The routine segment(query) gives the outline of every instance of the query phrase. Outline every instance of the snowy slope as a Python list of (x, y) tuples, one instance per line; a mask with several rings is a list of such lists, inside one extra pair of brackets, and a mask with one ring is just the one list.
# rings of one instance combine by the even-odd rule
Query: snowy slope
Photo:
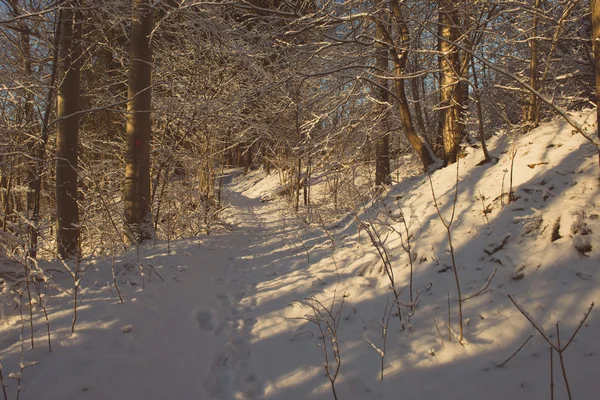
[[(80, 306), (75, 334), (70, 334), (71, 305), (68, 293), (56, 294), (59, 288), (68, 288), (69, 280), (60, 272), (48, 290), (53, 352), (48, 354), (45, 322), (39, 306), (34, 307), (36, 348), (25, 341), (24, 360), (41, 362), (23, 371), (21, 399), (333, 399), (323, 365), (322, 346), (339, 345), (340, 370), (334, 385), (339, 399), (546, 399), (550, 397), (550, 347), (507, 297), (509, 293), (554, 340), (558, 321), (563, 346), (592, 302), (600, 300), (600, 203), (598, 158), (593, 148), (561, 121), (552, 122), (512, 141), (505, 134), (493, 137), (489, 146), (499, 163), (477, 166), (482, 155), (474, 148), (459, 163), (458, 201), (451, 231), (463, 299), (489, 287), (477, 296), (463, 302), (464, 341), (458, 344), (458, 301), (446, 232), (436, 212), (427, 176), (411, 177), (392, 187), (385, 195), (356, 209), (357, 218), (376, 229), (389, 255), (402, 306), (404, 330), (393, 308), (386, 334), (383, 382), (381, 372), (382, 325), (393, 298), (382, 263), (368, 235), (352, 215), (328, 225), (302, 223), (282, 201), (260, 202), (261, 196), (278, 191), (277, 174), (265, 177), (260, 172), (234, 178), (229, 187), (237, 229), (231, 232), (173, 243), (170, 255), (164, 242), (140, 250), (140, 259), (132, 252), (114, 260), (125, 304), (119, 304), (115, 289), (111, 287), (111, 260), (97, 260), (89, 266), (82, 283), (86, 291)], [(600, 310), (594, 309), (563, 357), (574, 399), (596, 399), (600, 384), (596, 378), (600, 367)], [(16, 384), (7, 373), (17, 372), (20, 358), (20, 320), (17, 313), (0, 326), (0, 357), (9, 398), (15, 398)], [(432, 181), (444, 219), (450, 220), (457, 170), (453, 166), (432, 173)], [(398, 235), (385, 226), (404, 232), (403, 225), (390, 219), (401, 211), (408, 225), (413, 263), (413, 296), (420, 292), (410, 323), (409, 259)], [(558, 359), (554, 353), (555, 398), (567, 398)], [(507, 203), (512, 149), (516, 149), (513, 180), (515, 201)], [(336, 339), (326, 330), (326, 321), (338, 323)], [(511, 356), (531, 335), (535, 335), (505, 366), (497, 366)], [(320, 318), (325, 336), (312, 321), (316, 310)], [(453, 338), (448, 341), (448, 298)], [(595, 113), (590, 111), (575, 115), (581, 122)], [(330, 371), (336, 366), (335, 356), (329, 351)], [(145, 271), (144, 280), (137, 272), (140, 264)]]

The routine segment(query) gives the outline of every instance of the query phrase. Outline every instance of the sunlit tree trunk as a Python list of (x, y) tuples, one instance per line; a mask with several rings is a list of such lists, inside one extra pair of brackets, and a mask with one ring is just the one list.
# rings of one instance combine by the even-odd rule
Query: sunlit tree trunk
[(473, 93), (475, 97), (475, 103), (477, 112), (478, 122), (478, 134), (484, 156), (484, 163), (490, 162), (491, 158), (487, 149), (485, 138), (483, 108), (482, 110), (481, 100), (479, 92), (479, 86), (477, 72), (475, 65), (474, 59), (470, 58), (472, 70), (473, 86)]
[[(391, 184), (389, 150), (389, 129), (387, 121), (389, 95), (387, 87), (388, 85), (387, 79), (383, 78), (376, 79), (378, 86), (374, 88), (378, 103), (377, 107), (381, 112), (378, 134), (375, 144), (376, 165), (375, 184), (378, 187)], [(380, 76), (387, 75), (389, 62), (387, 46), (384, 45), (384, 36), (382, 23), (379, 23), (376, 28), (376, 38), (379, 44), (377, 45), (376, 62), (377, 69), (376, 74)]]
[[(426, 171), (433, 162), (433, 158), (428, 146), (415, 130), (407, 98), (404, 79), (397, 79), (395, 82), (395, 90), (398, 101), (398, 105), (400, 117), (405, 136), (421, 160)], [(392, 39), (386, 34), (386, 40), (390, 45), (390, 54), (394, 63), (394, 75), (399, 78), (403, 76), (405, 72), (408, 56), (408, 48), (410, 40), (408, 26), (401, 10), (398, 0), (390, 0), (389, 5), (392, 11), (395, 28), (398, 32), (401, 42), (402, 50), (398, 52), (393, 45)]]
[[(535, 0), (534, 11), (536, 12), (533, 16), (532, 29), (530, 43), (531, 52), (530, 67), (529, 66), (530, 72), (529, 83), (532, 88), (539, 90), (538, 66), (539, 64), (539, 46), (538, 33), (539, 17), (537, 12), (542, 12), (541, 6), (542, 2), (541, 0)], [(526, 96), (526, 100), (523, 109), (524, 128), (525, 132), (529, 131), (537, 126), (538, 117), (537, 116), (539, 99), (534, 93), (528, 93)]]
[(57, 250), (59, 257), (66, 259), (75, 256), (78, 250), (80, 232), (79, 223), (77, 168), (78, 164), (78, 140), (79, 118), (76, 114), (79, 110), (82, 20), (80, 11), (73, 8), (75, 3), (71, 2), (68, 8), (62, 9), (60, 19), (59, 60), (59, 83), (57, 102), (57, 116), (59, 120), (57, 127), (56, 171), (56, 206), (57, 228)]
[[(592, 39), (595, 67), (595, 89), (596, 93), (597, 115), (597, 126), (600, 126), (600, 0), (591, 0), (592, 37)], [(600, 129), (598, 129), (598, 135), (600, 138)]]
[[(31, 159), (27, 161), (27, 177), (28, 189), (26, 201), (27, 217), (30, 221), (35, 221), (36, 181), (36, 168), (37, 164), (34, 158), (38, 156), (37, 151), (38, 145), (34, 125), (34, 98), (32, 90), (25, 90), (24, 96), (25, 102), (23, 109), (23, 126), (25, 127), (26, 141), (28, 145), (28, 152), (32, 155)], [(23, 61), (23, 68), (26, 79), (32, 78), (32, 65), (31, 61), (32, 57), (31, 50), (30, 34), (28, 25), (21, 21), (17, 24), (20, 30), (20, 49), (22, 53)], [(35, 248), (37, 243), (37, 230), (33, 223), (29, 227), (29, 255), (35, 258), (36, 254)], [(14, 16), (18, 16), (17, 11)]]
[(446, 165), (456, 162), (460, 143), (464, 136), (464, 124), (460, 122), (463, 115), (461, 104), (463, 100), (461, 92), (459, 55), (458, 50), (454, 44), (459, 39), (458, 31), (459, 21), (456, 3), (452, 0), (439, 0), (439, 34), (440, 66), (441, 73), (440, 86), (440, 105), (441, 109), (440, 134), (443, 140)]
[(419, 91), (419, 87), (421, 87), (422, 76), (418, 76), (410, 80), (410, 84), (415, 110), (415, 115), (418, 127), (420, 131), (425, 135), (427, 131), (428, 127), (426, 125), (425, 120), (423, 116), (425, 111), (425, 107), (422, 107), (421, 102), (422, 104), (421, 96)]
[(128, 95), (126, 135), (127, 141), (124, 194), (125, 200), (125, 220), (127, 231), (125, 240), (128, 244), (139, 243), (152, 237), (152, 222), (150, 198), (150, 151), (151, 129), (151, 105), (152, 95), (151, 86), (152, 64), (152, 53), (150, 37), (153, 26), (153, 10), (149, 0), (134, 0), (131, 23), (130, 66), (128, 78)]

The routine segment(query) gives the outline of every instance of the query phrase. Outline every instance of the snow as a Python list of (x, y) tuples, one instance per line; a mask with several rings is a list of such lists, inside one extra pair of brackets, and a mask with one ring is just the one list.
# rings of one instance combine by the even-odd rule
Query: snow
[[(17, 311), (4, 312), (0, 333), (0, 360), (9, 398), (15, 398), (18, 383), (7, 376), (21, 376), (21, 399), (275, 399), (296, 400), (333, 398), (324, 366), (323, 351), (328, 351), (330, 372), (337, 366), (332, 346), (339, 345), (341, 367), (335, 383), (338, 399), (546, 399), (550, 396), (548, 344), (507, 297), (510, 293), (526, 314), (555, 342), (556, 323), (560, 322), (561, 344), (565, 345), (592, 302), (600, 300), (600, 203), (598, 159), (594, 147), (559, 119), (522, 136), (495, 135), (488, 144), (498, 163), (479, 166), (480, 150), (469, 148), (460, 163), (458, 201), (451, 231), (463, 299), (490, 286), (480, 294), (463, 302), (465, 338), (459, 345), (456, 289), (446, 231), (435, 209), (427, 176), (405, 177), (376, 200), (356, 204), (354, 211), (364, 224), (374, 223), (389, 254), (405, 320), (403, 331), (379, 254), (354, 217), (324, 216), (326, 223), (305, 224), (276, 193), (282, 189), (276, 172), (267, 177), (261, 170), (231, 177), (227, 185), (230, 217), (235, 230), (170, 243), (170, 254), (166, 242), (148, 246), (115, 258), (116, 278), (125, 303), (120, 304), (111, 274), (111, 259), (97, 259), (85, 265), (75, 333), (71, 333), (73, 280), (67, 272), (54, 272), (54, 279), (44, 284), (52, 335), (52, 353), (48, 352), (45, 320), (39, 304), (34, 307), (35, 350), (29, 345), (29, 322), (24, 323), (24, 343), (20, 341), (21, 321)], [(596, 398), (600, 388), (597, 372), (600, 366), (600, 316), (595, 308), (564, 355), (573, 399)], [(431, 173), (442, 218), (451, 219), (456, 178), (455, 166)], [(409, 259), (399, 236), (385, 227), (388, 223), (404, 234), (400, 214), (409, 226), (415, 298), (420, 291), (414, 312), (410, 312)], [(554, 360), (555, 398), (567, 398), (557, 356)], [(507, 204), (512, 145), (517, 147), (513, 179), (515, 201)], [(595, 109), (571, 115), (581, 124), (595, 114)], [(531, 335), (535, 335), (508, 363), (499, 368)], [(448, 337), (448, 296), (450, 300), (451, 341)], [(61, 271), (55, 262), (41, 267)], [(383, 381), (380, 381), (382, 355), (384, 359)]]

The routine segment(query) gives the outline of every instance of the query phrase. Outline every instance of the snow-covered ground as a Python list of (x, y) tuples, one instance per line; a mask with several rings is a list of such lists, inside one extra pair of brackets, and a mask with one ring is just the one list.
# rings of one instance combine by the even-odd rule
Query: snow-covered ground
[[(19, 360), (40, 362), (23, 372), (21, 399), (333, 399), (330, 382), (325, 373), (322, 346), (326, 345), (331, 374), (338, 363), (331, 349), (339, 348), (340, 369), (334, 386), (339, 399), (550, 399), (550, 353), (548, 344), (507, 297), (510, 293), (555, 343), (557, 321), (563, 347), (592, 303), (600, 299), (600, 202), (598, 158), (595, 149), (559, 119), (511, 142), (505, 134), (490, 139), (490, 149), (500, 162), (477, 167), (481, 151), (472, 148), (459, 164), (458, 198), (451, 231), (463, 299), (490, 287), (463, 303), (464, 341), (458, 344), (458, 297), (446, 232), (435, 209), (427, 175), (405, 179), (376, 200), (357, 206), (355, 213), (330, 224), (304, 224), (283, 201), (260, 202), (263, 195), (276, 193), (279, 178), (258, 173), (233, 178), (228, 187), (236, 228), (230, 232), (175, 242), (158, 244), (115, 258), (115, 268), (124, 304), (120, 304), (112, 283), (111, 260), (100, 259), (86, 266), (75, 334), (71, 334), (72, 305), (69, 292), (57, 293), (58, 287), (68, 288), (69, 281), (58, 264), (44, 267), (57, 270), (47, 298), (52, 334), (52, 353), (48, 353), (45, 321), (39, 305), (34, 308), (35, 349), (30, 349), (28, 322), (24, 329), (24, 352), (20, 338), (21, 321), (18, 315), (2, 317), (0, 360), (9, 400), (16, 396), (16, 382), (7, 375), (19, 371)], [(573, 399), (595, 399), (600, 391), (600, 310), (595, 308), (563, 356)], [(453, 166), (431, 174), (442, 216), (450, 221), (457, 169)], [(378, 233), (389, 256), (402, 309), (402, 324), (392, 301), (389, 278), (365, 228)], [(417, 307), (411, 311), (409, 282), (410, 262), (397, 231), (404, 233), (401, 212), (409, 229), (413, 270), (413, 293)], [(568, 398), (558, 357), (554, 352), (554, 390), (556, 399)], [(512, 149), (516, 149), (513, 182), (515, 200), (508, 204)], [(382, 328), (386, 323), (389, 314), (381, 381)], [(535, 335), (504, 366), (499, 368), (531, 335)], [(596, 111), (574, 115), (582, 122)], [(448, 341), (449, 306), (451, 334)]]

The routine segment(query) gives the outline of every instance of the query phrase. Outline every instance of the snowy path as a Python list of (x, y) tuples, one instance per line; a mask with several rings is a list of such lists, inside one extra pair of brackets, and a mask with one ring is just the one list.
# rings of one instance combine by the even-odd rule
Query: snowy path
[[(273, 230), (279, 229), (275, 220), (265, 223), (260, 216), (262, 204), (259, 199), (250, 199), (232, 191), (229, 196), (238, 225), (232, 232), (208, 236), (172, 243), (172, 254), (167, 254), (165, 243), (141, 251), (141, 263), (153, 266), (166, 281), (145, 275), (144, 289), (134, 266), (138, 264), (130, 254), (116, 261), (117, 267), (130, 268), (119, 280), (126, 304), (115, 304), (115, 294), (108, 284), (106, 261), (86, 273), (83, 283), (88, 289), (79, 310), (77, 329), (73, 336), (70, 332), (69, 297), (65, 295), (54, 300), (52, 323), (53, 329), (53, 353), (49, 354), (44, 346), (45, 325), (39, 319), (36, 324), (36, 348), (27, 353), (27, 359), (34, 359), (41, 363), (24, 374), (24, 391), (21, 398), (78, 399), (194, 399), (204, 400), (263, 399), (263, 379), (251, 368), (251, 332), (256, 321), (254, 310), (257, 301), (251, 296), (258, 282), (253, 280), (251, 272), (269, 258), (273, 249), (268, 239)], [(0, 352), (5, 374), (17, 370), (19, 361), (18, 321), (11, 325), (2, 327), (4, 342), (12, 344)], [(16, 386), (8, 381), (8, 393), (16, 393)]]
[[(260, 377), (249, 367), (251, 331), (256, 321), (254, 314), (255, 300), (246, 296), (258, 284), (247, 275), (256, 267), (254, 258), (255, 254), (264, 252), (269, 230), (256, 211), (261, 204), (258, 200), (246, 198), (237, 193), (231, 193), (229, 198), (236, 210), (239, 225), (233, 232), (203, 239), (200, 246), (203, 251), (202, 259), (190, 259), (184, 276), (175, 277), (178, 288), (164, 287), (165, 293), (156, 293), (157, 307), (145, 320), (148, 325), (141, 329), (149, 336), (137, 343), (140, 353), (153, 346), (143, 344), (146, 340), (155, 342), (155, 346), (161, 350), (154, 358), (140, 357), (146, 365), (142, 386), (146, 385), (147, 389), (143, 395), (135, 389), (131, 394), (131, 398), (162, 399), (167, 398), (188, 399), (260, 399), (264, 391)], [(140, 366), (126, 367), (122, 365), (124, 369), (122, 376), (128, 380), (126, 371)], [(109, 398), (103, 394), (97, 398)], [(147, 379), (152, 376), (157, 379)]]
[[(304, 298), (309, 293), (296, 291), (295, 279), (308, 280), (310, 274), (299, 267), (306, 267), (306, 258), (298, 244), (292, 243), (297, 234), (286, 219), (285, 205), (276, 203), (261, 203), (259, 197), (249, 198), (238, 192), (231, 192), (229, 199), (236, 208), (235, 215), (239, 218), (237, 231), (220, 237), (224, 246), (236, 248), (227, 258), (228, 262), (221, 270), (216, 280), (217, 286), (216, 296), (220, 305), (214, 318), (223, 321), (213, 330), (216, 350), (211, 365), (211, 373), (205, 386), (210, 396), (201, 398), (224, 400), (285, 399), (302, 399), (315, 398), (304, 387), (298, 386), (321, 374), (319, 349), (310, 342), (311, 352), (307, 359), (306, 344), (300, 337), (299, 345), (291, 341), (298, 322), (289, 320), (287, 311), (295, 300)], [(311, 382), (312, 388), (321, 387), (326, 388), (317, 398), (330, 398), (325, 382), (320, 375), (318, 383)], [(303, 367), (308, 359), (312, 365), (309, 372)]]
[(237, 193), (230, 193), (230, 199), (238, 210), (236, 214), (240, 220), (239, 231), (229, 236), (225, 236), (223, 240), (229, 243), (236, 251), (227, 257), (229, 261), (216, 280), (216, 286), (222, 288), (216, 294), (222, 311), (218, 318), (222, 320), (214, 331), (217, 350), (211, 364), (211, 374), (206, 386), (214, 399), (251, 399), (260, 398), (263, 388), (258, 376), (249, 369), (248, 361), (251, 355), (249, 337), (256, 320), (253, 313), (255, 302), (245, 297), (257, 283), (249, 280), (246, 271), (252, 268), (252, 255), (264, 244), (264, 239), (268, 234), (266, 227), (255, 211), (258, 202), (248, 199)]

